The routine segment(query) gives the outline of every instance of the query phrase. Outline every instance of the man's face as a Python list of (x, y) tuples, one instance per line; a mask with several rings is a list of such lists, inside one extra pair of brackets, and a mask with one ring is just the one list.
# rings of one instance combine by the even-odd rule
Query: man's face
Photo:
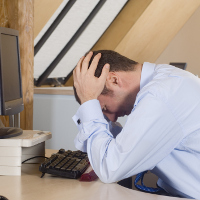
[(114, 122), (117, 121), (118, 117), (123, 117), (121, 116), (129, 115), (131, 112), (132, 111), (135, 100), (135, 96), (136, 95), (132, 94), (127, 95), (122, 92), (123, 93), (118, 94), (114, 93), (111, 95), (100, 95), (98, 98), (99, 101), (102, 109), (103, 114), (106, 115), (106, 116), (109, 120)]

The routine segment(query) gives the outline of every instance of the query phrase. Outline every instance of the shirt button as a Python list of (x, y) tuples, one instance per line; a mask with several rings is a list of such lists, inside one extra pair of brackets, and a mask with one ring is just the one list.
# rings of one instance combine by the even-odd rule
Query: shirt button
[(77, 122), (80, 126), (81, 123), (81, 120), (79, 119), (78, 118)]

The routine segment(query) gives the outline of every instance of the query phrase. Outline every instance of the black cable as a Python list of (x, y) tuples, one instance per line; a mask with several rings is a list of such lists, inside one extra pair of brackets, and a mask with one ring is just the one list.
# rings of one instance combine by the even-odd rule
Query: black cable
[(48, 157), (42, 156), (34, 156), (36, 157), (32, 157), (23, 161), (22, 164), (23, 164), (28, 161), (32, 159), (40, 157), (48, 159)]
[(43, 172), (40, 178), (44, 178), (43, 177), (45, 174), (45, 172)]

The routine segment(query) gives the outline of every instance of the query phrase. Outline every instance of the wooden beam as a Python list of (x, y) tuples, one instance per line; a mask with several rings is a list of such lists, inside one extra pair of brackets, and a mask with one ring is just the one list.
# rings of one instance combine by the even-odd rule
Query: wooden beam
[(200, 5), (200, 1), (198, 0), (153, 0), (137, 21), (118, 45), (114, 50), (134, 60), (142, 63), (145, 61), (151, 62), (155, 62), (162, 52), (177, 33)]
[(42, 94), (57, 95), (74, 95), (74, 92), (72, 87), (35, 87), (34, 90), (34, 94)]
[(20, 44), (21, 69), (22, 77), (23, 95), (24, 107), (24, 111), (21, 112), (20, 119), (20, 124), (21, 128), (25, 130), (29, 130), (33, 129), (33, 103), (34, 83), (33, 78), (34, 56), (34, 32), (33, 28), (34, 22), (34, 1), (32, 0), (26, 1), (28, 0), (18, 0), (18, 25)]
[[(34, 51), (34, 47), (33, 40), (34, 42), (33, 33), (33, 0), (0, 0), (0, 5), (3, 6), (0, 10), (1, 22), (1, 26), (18, 30), (19, 32), (20, 56), (21, 63), (22, 81), (23, 93), (24, 107), (24, 111), (21, 112), (20, 119), (21, 122), (20, 125), (22, 129), (33, 129), (33, 65)], [(8, 117), (2, 117), (1, 119), (7, 127), (9, 123), (8, 121)]]

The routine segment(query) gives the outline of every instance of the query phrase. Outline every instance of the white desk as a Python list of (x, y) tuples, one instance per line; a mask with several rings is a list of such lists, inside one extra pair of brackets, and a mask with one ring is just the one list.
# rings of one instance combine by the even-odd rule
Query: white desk
[[(111, 184), (104, 184), (99, 180), (91, 182), (80, 182), (79, 180), (75, 180), (52, 176), (47, 174), (42, 178), (40, 178), (41, 174), (39, 170), (39, 164), (22, 164), (22, 176), (0, 176), (0, 194), (6, 197), (10, 200), (73, 200), (124, 200), (134, 200), (132, 199), (141, 200), (179, 200), (179, 198), (168, 197), (144, 193), (129, 189), (123, 187), (115, 183)], [(48, 157), (53, 151), (48, 150)]]

